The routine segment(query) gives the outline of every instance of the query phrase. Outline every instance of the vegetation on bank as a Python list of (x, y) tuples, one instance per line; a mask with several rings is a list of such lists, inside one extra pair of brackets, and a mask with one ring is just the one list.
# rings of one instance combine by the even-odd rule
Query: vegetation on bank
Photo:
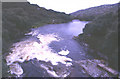
[[(116, 69), (119, 69), (117, 68), (118, 66), (118, 23), (120, 23), (120, 21), (118, 19), (118, 15), (120, 15), (120, 10), (117, 9), (120, 9), (119, 5), (118, 7), (119, 4), (113, 4), (115, 5), (111, 5), (112, 9), (106, 13), (104, 13), (98, 16), (96, 16), (96, 12), (94, 16), (95, 18), (93, 19), (89, 18), (93, 21), (89, 23), (85, 26), (85, 27), (83, 31), (83, 34), (81, 34), (76, 38), (80, 40), (78, 41), (83, 41), (88, 44), (90, 48), (95, 49), (93, 50), (98, 51), (109, 58), (108, 59), (107, 61), (111, 63), (109, 64)], [(94, 13), (94, 11), (89, 12), (89, 10), (87, 10), (84, 12), (91, 13), (91, 12)], [(95, 7), (96, 9), (99, 8), (98, 9), (101, 7)], [(109, 4), (108, 7), (110, 7)], [(101, 11), (103, 10), (102, 8)], [(95, 51), (94, 53), (96, 53)], [(115, 6), (117, 7), (114, 7)]]
[(37, 5), (33, 4), (31, 5), (27, 2), (20, 2), (22, 3), (12, 2), (14, 3), (4, 2), (6, 3), (2, 3), (2, 17), (3, 23), (2, 27), (3, 26), (2, 30), (3, 36), (3, 51), (5, 51), (8, 46), (14, 42), (18, 41), (21, 37), (23, 37), (25, 32), (27, 32), (30, 28), (34, 28), (48, 24), (62, 23), (67, 22), (72, 20), (72, 17), (71, 16), (64, 13), (57, 12), (52, 10), (48, 10), (42, 7), (38, 7)]
[[(71, 16), (64, 13), (57, 12), (52, 10), (48, 10), (42, 7), (38, 7), (38, 6), (34, 4), (30, 4), (27, 2), (6, 2), (2, 3), (2, 51), (3, 57), (4, 57), (5, 57), (4, 55), (6, 55), (9, 50), (8, 48), (14, 43), (18, 41), (20, 41), (21, 38), (25, 36), (23, 35), (31, 29), (29, 28), (34, 28), (42, 26), (48, 24), (65, 23), (71, 21), (72, 21), (73, 18)], [(6, 76), (6, 78), (8, 73), (7, 70), (8, 72), (7, 68), (8, 69), (5, 63), (5, 62), (4, 58), (3, 59), (3, 70), (2, 68), (3, 72), (2, 71), (3, 77)]]

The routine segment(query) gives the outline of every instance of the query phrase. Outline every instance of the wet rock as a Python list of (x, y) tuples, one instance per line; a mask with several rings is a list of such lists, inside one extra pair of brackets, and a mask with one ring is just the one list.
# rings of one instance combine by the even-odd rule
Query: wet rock
[[(31, 61), (22, 63), (21, 65), (24, 71), (23, 77), (50, 77), (48, 73), (47, 73), (45, 69), (41, 68), (40, 68), (39, 64), (37, 64), (38, 63), (40, 62), (33, 60)], [(33, 61), (36, 62), (36, 64), (34, 62), (33, 64)]]
[(18, 63), (14, 63), (9, 66), (11, 72), (9, 73), (14, 74), (15, 74), (19, 77), (22, 73), (23, 75), (23, 70), (19, 64)]
[(61, 77), (66, 77), (71, 73), (70, 69), (71, 67), (69, 65), (69, 67), (63, 64), (59, 63), (57, 66), (53, 66), (53, 69), (56, 73), (57, 74)]
[[(111, 68), (107, 67), (104, 61), (102, 60), (96, 60), (98, 59), (90, 60), (89, 59), (87, 60), (76, 61), (77, 64), (79, 64), (79, 66), (83, 68), (86, 73), (87, 73), (92, 77), (118, 77), (116, 75), (112, 74), (111, 73), (112, 70), (113, 71), (115, 70), (113, 70)], [(108, 70), (110, 69), (111, 69), (111, 72), (110, 70), (109, 72)], [(101, 64), (103, 65), (105, 66), (101, 66)], [(106, 68), (106, 69), (105, 70), (105, 68)]]
[(80, 67), (77, 63), (73, 63), (72, 67), (71, 65), (71, 71), (70, 69), (71, 72), (69, 76), (70, 77), (89, 77), (89, 75), (84, 71), (83, 71), (82, 67)]

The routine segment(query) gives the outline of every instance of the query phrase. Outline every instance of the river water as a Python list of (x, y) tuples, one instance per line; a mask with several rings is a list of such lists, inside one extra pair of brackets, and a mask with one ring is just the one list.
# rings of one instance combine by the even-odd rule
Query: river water
[(92, 56), (87, 56), (86, 52), (85, 52), (83, 47), (81, 46), (80, 45), (77, 41), (73, 39), (74, 36), (78, 36), (79, 34), (83, 33), (83, 29), (86, 23), (87, 24), (88, 22), (76, 20), (73, 20), (73, 21), (69, 23), (59, 24), (52, 24), (41, 27), (34, 29), (32, 30), (34, 30), (39, 34), (56, 34), (62, 39), (58, 42), (55, 42), (57, 41), (50, 43), (50, 44), (49, 46), (54, 50), (57, 52), (60, 52), (62, 50), (68, 50), (71, 52), (66, 56), (68, 56), (73, 59), (76, 60), (83, 59), (85, 59)]
[(46, 25), (42, 27), (34, 28), (36, 29), (31, 29), (31, 32), (24, 34), (27, 36), (19, 42), (14, 44), (13, 43), (13, 48), (11, 48), (11, 52), (12, 51), (6, 58), (7, 64), (9, 66), (11, 74), (13, 74), (13, 76), (28, 77), (68, 77), (66, 76), (73, 77), (89, 77), (89, 75), (83, 71), (84, 70), (73, 61), (77, 61), (89, 59), (95, 59), (89, 54), (88, 54), (84, 47), (80, 45), (77, 41), (73, 39), (74, 36), (78, 36), (79, 34), (83, 33), (83, 29), (88, 22), (76, 20), (73, 20), (72, 22), (60, 24), (52, 24)]

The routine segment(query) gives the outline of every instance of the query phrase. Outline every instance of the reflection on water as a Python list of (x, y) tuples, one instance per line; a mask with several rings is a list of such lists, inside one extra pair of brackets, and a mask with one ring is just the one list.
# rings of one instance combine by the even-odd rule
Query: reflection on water
[(82, 33), (83, 33), (83, 29), (88, 22), (84, 21), (74, 20), (72, 22), (61, 24), (50, 24), (43, 27), (35, 28), (37, 29), (31, 29), (34, 30), (34, 34), (39, 34), (40, 33), (44, 34), (49, 33), (55, 33), (61, 36), (65, 36), (66, 37), (68, 35), (72, 37), (72, 36), (76, 36)]
[(69, 25), (67, 31), (68, 33), (72, 35), (77, 36), (82, 33), (83, 33), (83, 29), (88, 22), (82, 21), (82, 22), (77, 20), (73, 20)]

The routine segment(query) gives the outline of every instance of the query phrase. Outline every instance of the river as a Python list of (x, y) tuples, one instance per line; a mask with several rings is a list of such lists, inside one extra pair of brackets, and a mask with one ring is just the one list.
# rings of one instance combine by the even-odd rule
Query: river
[(78, 65), (74, 62), (77, 61), (90, 59), (94, 59), (94, 57), (89, 54), (88, 53), (85, 48), (82, 45), (72, 38), (75, 36), (77, 36), (82, 33), (83, 33), (83, 29), (88, 22), (76, 20), (73, 20), (72, 22), (60, 24), (53, 24), (45, 25), (45, 26), (32, 29), (31, 28), (31, 32), (24, 34), (27, 36), (19, 42), (14, 44), (13, 43), (13, 48), (11, 49), (12, 53), (11, 53), (6, 57), (7, 65), (9, 65), (11, 74), (14, 76), (16, 75), (20, 77), (68, 77), (66, 76), (73, 77), (89, 77), (89, 75)]

